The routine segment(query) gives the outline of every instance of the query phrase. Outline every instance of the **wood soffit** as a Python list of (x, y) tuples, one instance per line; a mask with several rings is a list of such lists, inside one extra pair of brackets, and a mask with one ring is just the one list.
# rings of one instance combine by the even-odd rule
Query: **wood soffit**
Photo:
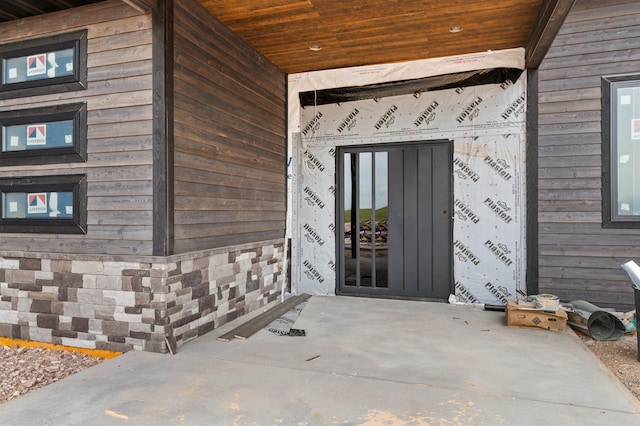
[[(575, 0), (398, 0), (394, 1), (362, 0), (197, 0), (212, 14), (286, 73), (294, 73), (336, 68), (424, 59), (521, 47), (527, 47), (527, 66), (536, 68)], [(37, 2), (22, 0), (2, 0), (0, 6), (0, 22), (98, 2), (103, 0), (44, 0)], [(149, 0), (122, 0), (130, 5), (145, 4)], [(450, 32), (451, 27), (462, 27), (461, 32)], [(312, 51), (311, 46), (319, 46), (322, 50)]]
[[(285, 72), (290, 73), (441, 57), (525, 46), (543, 0), (398, 0), (394, 1), (360, 0), (199, 0), (211, 13)], [(456, 33), (449, 32), (453, 26), (461, 26), (463, 31)], [(320, 51), (309, 50), (314, 45), (322, 47)]]

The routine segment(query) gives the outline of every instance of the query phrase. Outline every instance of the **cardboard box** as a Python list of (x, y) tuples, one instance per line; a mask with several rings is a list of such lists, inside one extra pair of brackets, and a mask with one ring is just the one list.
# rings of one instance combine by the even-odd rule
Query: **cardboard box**
[(509, 300), (505, 311), (507, 326), (521, 326), (536, 327), (556, 331), (564, 330), (566, 327), (568, 315), (563, 309), (558, 309), (555, 313), (533, 309), (521, 309), (516, 301)]

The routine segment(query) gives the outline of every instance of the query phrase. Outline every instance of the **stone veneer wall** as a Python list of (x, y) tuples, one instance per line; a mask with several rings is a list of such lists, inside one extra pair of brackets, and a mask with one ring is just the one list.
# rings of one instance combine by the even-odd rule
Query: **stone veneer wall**
[(161, 258), (155, 257), (130, 259), (81, 255), (57, 255), (37, 253), (0, 253), (0, 336), (80, 347), (116, 351), (141, 350), (164, 353), (168, 351), (166, 341), (179, 347), (186, 342), (244, 314), (259, 308), (277, 299), (282, 289), (283, 240), (271, 241)]

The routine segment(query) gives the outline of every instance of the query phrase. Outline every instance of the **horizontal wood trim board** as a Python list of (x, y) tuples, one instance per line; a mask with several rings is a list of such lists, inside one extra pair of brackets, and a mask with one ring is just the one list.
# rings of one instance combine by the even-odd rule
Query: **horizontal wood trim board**
[(538, 210), (541, 212), (577, 212), (581, 213), (586, 212), (601, 212), (602, 204), (600, 197), (589, 200), (583, 200), (579, 199), (567, 200), (561, 198), (549, 200), (550, 199), (543, 200), (539, 200), (539, 205)]
[(279, 211), (190, 211), (175, 211), (175, 225), (182, 225), (207, 224), (214, 224), (238, 222), (276, 221), (282, 221), (285, 217), (285, 212)]
[(546, 239), (541, 238), (539, 247), (540, 249), (540, 256), (562, 256), (566, 255), (588, 257), (603, 257), (610, 256), (614, 257), (619, 256), (624, 253), (631, 259), (635, 259), (640, 258), (640, 249), (637, 245), (617, 246), (595, 246), (569, 245), (558, 246), (554, 244), (550, 245), (545, 244)]
[[(596, 72), (600, 75), (631, 73), (638, 71), (638, 62), (640, 59), (640, 53), (635, 60), (627, 56), (626, 60), (622, 60), (611, 63), (596, 64), (570, 67), (560, 67), (545, 70), (544, 78), (541, 82), (553, 81), (558, 79), (585, 79), (590, 76), (593, 77)], [(578, 81), (584, 85), (582, 80)], [(549, 87), (546, 91), (552, 90)], [(586, 86), (590, 88), (595, 86)]]
[(277, 182), (272, 182), (260, 179), (255, 179), (247, 178), (242, 176), (190, 169), (176, 166), (174, 175), (176, 182), (190, 183), (215, 184), (220, 186), (232, 188), (244, 188), (248, 189), (280, 193), (284, 193), (286, 189), (284, 185), (284, 179), (281, 179)]
[(152, 105), (145, 104), (147, 105), (126, 106), (110, 109), (94, 110), (88, 116), (87, 122), (89, 126), (96, 124), (119, 124), (127, 121), (131, 122), (148, 121), (153, 118)]
[(626, 289), (624, 286), (612, 287), (605, 291), (601, 290), (592, 291), (578, 288), (558, 288), (558, 283), (543, 284), (541, 280), (540, 287), (541, 293), (548, 293), (552, 292), (559, 297), (561, 301), (569, 302), (575, 300), (585, 300), (602, 308), (610, 307), (623, 312), (629, 311), (634, 309), (634, 296), (633, 291), (630, 286)]
[(600, 119), (596, 121), (580, 121), (574, 122), (570, 121), (566, 121), (562, 123), (549, 123), (540, 125), (540, 136), (542, 137), (552, 135), (562, 135), (566, 133), (570, 135), (574, 135), (577, 133), (599, 133), (601, 130), (601, 124)]
[(541, 204), (548, 200), (565, 200), (569, 201), (574, 200), (601, 200), (601, 193), (600, 189), (551, 189), (553, 190), (540, 189), (538, 192), (539, 196), (539, 200)]
[(206, 132), (191, 128), (180, 123), (175, 123), (175, 152), (183, 153), (206, 159), (218, 161), (241, 166), (249, 167), (268, 172), (278, 171), (284, 174), (286, 165), (283, 154), (281, 161), (264, 157), (253, 155), (251, 151), (246, 151), (232, 150), (227, 148), (214, 145), (205, 138)]
[(601, 134), (598, 130), (598, 132), (575, 134), (568, 134), (556, 135), (552, 134), (539, 137), (539, 145), (545, 149), (551, 146), (558, 145), (580, 145), (584, 144), (589, 145), (602, 143)]
[(545, 80), (539, 82), (540, 93), (559, 91), (564, 90), (587, 89), (594, 88), (600, 85), (600, 76), (588, 76), (586, 77), (556, 80)]
[(143, 59), (150, 60), (152, 59), (152, 46), (149, 39), (149, 44), (139, 45), (134, 47), (126, 48), (103, 52), (99, 55), (90, 55), (88, 59), (88, 65), (89, 69), (112, 64), (121, 64), (138, 61)]
[(139, 120), (141, 121), (123, 122), (118, 125), (108, 124), (95, 124), (88, 127), (88, 138), (106, 138), (128, 136), (145, 136), (151, 133), (152, 129), (152, 120)]
[(240, 222), (230, 223), (208, 224), (183, 225), (175, 224), (175, 239), (189, 239), (196, 238), (217, 237), (229, 235), (234, 235), (246, 233), (277, 231), (284, 229), (285, 224), (285, 220), (271, 221), (262, 220), (255, 222)]
[(113, 210), (130, 210), (139, 212), (146, 210), (152, 211), (152, 195), (146, 196), (141, 195), (134, 197), (123, 197), (121, 194), (118, 196), (109, 197), (105, 196), (95, 196), (88, 199), (87, 207), (88, 211), (94, 211), (99, 212)]
[(553, 168), (544, 167), (539, 169), (539, 176), (541, 179), (550, 178), (580, 178), (601, 177), (601, 168), (599, 165), (592, 167), (583, 167), (563, 168), (559, 167)]
[(563, 279), (556, 277), (544, 277), (540, 276), (540, 284), (547, 286), (554, 284), (558, 287), (558, 291), (562, 292), (571, 289), (586, 292), (600, 293), (599, 298), (605, 298), (602, 296), (610, 291), (613, 293), (625, 293), (633, 295), (632, 287), (627, 276), (626, 283), (622, 280), (615, 280), (610, 283), (604, 281), (598, 277), (594, 279), (582, 278), (569, 278)]
[(110, 165), (114, 167), (135, 166), (151, 164), (152, 162), (149, 151), (130, 151), (126, 152), (93, 153), (89, 155), (89, 161), (100, 164), (102, 167)]
[(571, 57), (566, 57), (550, 58), (543, 63), (540, 68), (541, 70), (566, 69), (575, 66), (597, 66), (602, 65), (607, 66), (611, 64), (611, 62), (620, 63), (637, 61), (640, 54), (636, 51), (620, 50), (622, 51), (614, 51), (609, 55), (603, 55), (599, 53), (590, 54)]
[(602, 217), (600, 212), (582, 212), (578, 211), (564, 212), (553, 212), (539, 211), (539, 223), (551, 222), (566, 223), (601, 223)]
[(592, 156), (597, 156), (601, 155), (602, 149), (601, 145), (597, 144), (587, 144), (583, 145), (559, 145), (555, 146), (551, 145), (547, 146), (544, 145), (539, 148), (539, 155), (541, 158), (546, 157), (569, 157), (577, 155)]
[(181, 239), (176, 238), (175, 245), (176, 251), (182, 253), (197, 250), (201, 247), (216, 248), (225, 247), (242, 244), (268, 240), (284, 238), (284, 229), (277, 231), (257, 232), (253, 232), (245, 234), (238, 234), (226, 236), (219, 236), (203, 238)]
[(541, 261), (548, 267), (565, 267), (580, 268), (605, 269), (620, 269), (620, 265), (630, 260), (626, 257), (606, 257), (602, 258), (592, 257), (568, 256), (541, 256)]
[[(152, 228), (153, 214), (152, 210), (142, 211), (133, 211), (119, 210), (117, 211), (103, 211), (95, 215), (89, 213), (87, 220), (88, 225), (90, 225), (89, 232), (94, 232), (91, 228), (92, 224), (98, 226), (104, 225), (120, 225), (124, 226), (126, 225), (131, 226), (144, 225), (148, 225), (150, 230)], [(151, 241), (151, 232), (147, 238)]]
[(576, 234), (605, 236), (610, 235), (636, 235), (640, 238), (640, 230), (632, 229), (602, 228), (601, 223), (593, 224), (582, 224), (576, 223), (572, 224), (556, 223), (549, 223), (540, 226), (539, 229), (540, 234), (567, 234), (571, 235)]
[(273, 191), (258, 190), (247, 188), (231, 187), (220, 185), (207, 184), (187, 182), (176, 181), (174, 191), (176, 196), (181, 196), (198, 195), (199, 197), (216, 199), (221, 198), (245, 200), (266, 201), (283, 201), (285, 197), (285, 191), (271, 192)]
[(542, 126), (564, 123), (580, 123), (599, 122), (601, 117), (599, 109), (597, 110), (592, 110), (576, 112), (559, 112), (552, 114), (547, 114), (539, 113), (539, 124)]
[(150, 75), (152, 72), (152, 62), (148, 60), (141, 60), (118, 64), (101, 66), (92, 68), (88, 76), (88, 80), (89, 84), (96, 82), (108, 80), (112, 80), (115, 78), (126, 78)]
[(145, 135), (143, 136), (132, 136), (113, 138), (97, 138), (88, 140), (88, 153), (92, 154), (115, 153), (123, 152), (129, 150), (134, 152), (137, 151), (148, 151), (152, 149), (152, 135)]
[(640, 48), (640, 38), (621, 38), (616, 40), (614, 45), (611, 40), (609, 40), (594, 42), (583, 44), (578, 44), (555, 47), (552, 48), (547, 55), (548, 58), (577, 56), (582, 55), (608, 51), (613, 50), (623, 51), (627, 50), (631, 51)]
[(207, 210), (211, 211), (220, 210), (241, 210), (272, 211), (286, 211), (286, 200), (276, 202), (272, 201), (241, 200), (235, 199), (225, 199), (221, 198), (211, 199), (201, 197), (189, 196), (176, 197), (175, 204), (175, 210), (189, 210), (193, 211), (202, 210)]
[[(55, 238), (47, 238), (46, 240), (28, 241), (25, 246), (24, 241), (25, 238), (33, 237), (33, 234), (24, 235), (19, 239), (20, 234), (16, 234), (14, 238), (0, 238), (0, 244), (3, 248), (8, 247), (14, 247), (23, 244), (25, 251), (33, 252), (66, 253), (78, 253), (78, 247), (77, 237), (66, 239), (60, 237), (57, 233)], [(124, 240), (118, 240), (116, 244), (111, 240), (97, 240), (85, 238), (82, 241), (82, 254), (123, 255), (144, 255), (150, 251), (151, 242)]]
[(638, 242), (638, 232), (636, 232), (629, 234), (616, 235), (612, 238), (603, 238), (607, 234), (603, 232), (601, 235), (565, 234), (547, 234), (540, 238), (540, 244), (576, 245), (607, 246), (630, 246)]
[(87, 191), (88, 197), (105, 196), (122, 196), (123, 193), (127, 193), (130, 196), (153, 196), (153, 186), (151, 181), (145, 180), (138, 181), (94, 182), (88, 185)]
[(545, 200), (544, 202), (540, 201), (538, 211), (540, 213), (559, 213), (564, 212), (595, 213), (599, 213), (601, 210), (601, 200), (584, 201), (580, 200), (576, 201), (558, 200), (551, 201)]
[(540, 104), (539, 107), (539, 113), (543, 114), (566, 113), (570, 112), (595, 111), (599, 112), (601, 107), (601, 103), (599, 99), (585, 99), (578, 103), (574, 102), (559, 102)]
[(569, 90), (564, 90), (546, 93), (539, 93), (539, 103), (556, 102), (579, 101), (583, 99), (600, 99), (601, 93), (601, 87), (595, 88), (596, 87), (582, 90), (575, 89)]
[(600, 156), (593, 155), (576, 156), (572, 157), (540, 157), (539, 162), (540, 168), (550, 168), (555, 167), (559, 168), (566, 167), (593, 167), (601, 165)]
[(67, 175), (72, 172), (78, 174), (87, 174), (87, 182), (106, 181), (139, 180), (150, 179), (150, 165), (133, 165), (125, 167), (118, 163), (107, 165), (103, 164), (87, 166), (91, 163), (69, 163), (63, 168), (58, 164), (52, 164), (38, 165), (37, 170), (31, 169), (25, 170), (23, 166), (8, 167), (2, 171), (1, 176), (6, 177), (40, 176), (53, 175)]
[(603, 268), (581, 267), (561, 267), (543, 266), (545, 267), (540, 267), (539, 272), (540, 277), (551, 278), (559, 278), (582, 279), (596, 280), (598, 279), (610, 281), (629, 281), (628, 275), (620, 268)]

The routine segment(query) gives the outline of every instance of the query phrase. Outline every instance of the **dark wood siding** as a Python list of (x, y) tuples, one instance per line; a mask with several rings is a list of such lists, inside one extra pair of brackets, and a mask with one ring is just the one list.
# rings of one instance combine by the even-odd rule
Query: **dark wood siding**
[(88, 89), (68, 93), (0, 100), (0, 111), (62, 104), (76, 102), (87, 102), (88, 114), (88, 157), (86, 162), (32, 166), (13, 166), (0, 168), (0, 177), (79, 174), (86, 174), (88, 183), (88, 229), (86, 235), (0, 234), (0, 249), (64, 253), (127, 254), (152, 255), (152, 229), (153, 225), (152, 198), (152, 41), (151, 16), (143, 14), (119, 0), (112, 0), (78, 8), (0, 24), (0, 42), (4, 43), (82, 29), (88, 29)]
[(177, 0), (175, 4), (174, 65), (174, 194), (175, 224), (174, 245), (176, 253), (284, 237), (286, 202), (286, 75), (206, 12), (195, 0)]
[(539, 149), (538, 207), (539, 223), (539, 292), (552, 293), (566, 300), (585, 299), (597, 305), (630, 308), (633, 304), (633, 294), (629, 280), (620, 265), (627, 260), (640, 259), (640, 230), (602, 229), (601, 126), (601, 77), (607, 75), (640, 72), (640, 7), (636, 0), (578, 0), (564, 23), (560, 32), (539, 69)]

